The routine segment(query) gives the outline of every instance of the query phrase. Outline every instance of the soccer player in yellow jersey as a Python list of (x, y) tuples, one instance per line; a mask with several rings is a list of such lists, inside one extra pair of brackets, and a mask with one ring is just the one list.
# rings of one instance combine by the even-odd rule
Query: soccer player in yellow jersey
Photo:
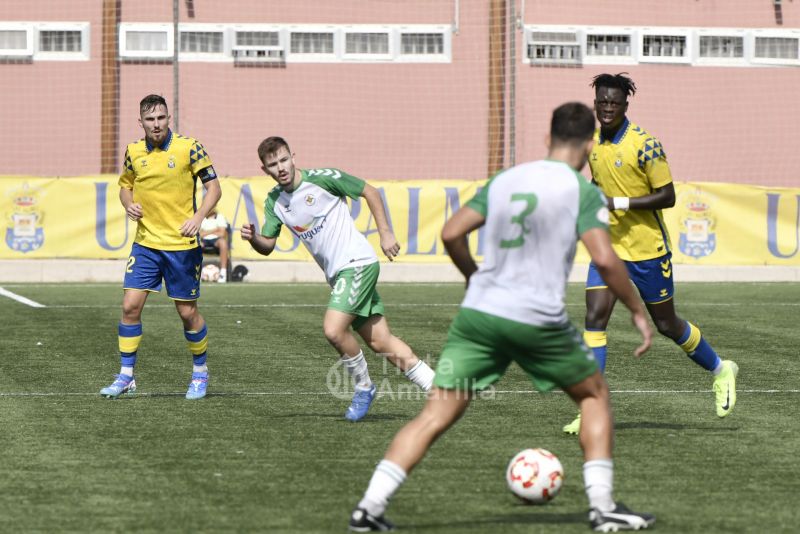
[[(200, 295), (200, 272), (202, 264), (202, 250), (199, 243), (199, 232), (202, 221), (221, 198), (221, 189), (210, 159), (204, 148), (197, 140), (174, 133), (169, 127), (170, 117), (165, 99), (157, 95), (149, 95), (140, 102), (140, 122), (145, 134), (144, 138), (127, 146), (123, 170), (119, 180), (121, 202), (129, 219), (137, 221), (137, 232), (127, 264), (123, 285), (122, 317), (118, 329), (121, 369), (114, 382), (100, 391), (101, 396), (112, 399), (135, 392), (134, 367), (142, 334), (141, 314), (149, 293), (161, 291), (162, 281), (183, 323), (185, 338), (193, 358), (193, 371), (186, 399), (199, 399), (206, 395), (208, 376), (206, 363), (207, 328), (196, 303)], [(199, 178), (206, 192), (198, 208), (196, 195), (196, 182)]]
[[(657, 139), (627, 118), (628, 98), (636, 92), (634, 81), (623, 74), (598, 74), (591, 84), (595, 91), (594, 109), (601, 127), (594, 133), (595, 145), (589, 159), (593, 180), (605, 194), (611, 212), (609, 228), (615, 253), (625, 262), (630, 278), (637, 288), (658, 331), (675, 342), (696, 363), (714, 375), (713, 385), (717, 415), (722, 418), (730, 414), (736, 402), (735, 378), (738, 372), (738, 364), (729, 360), (722, 361), (696, 326), (678, 316), (674, 306), (670, 239), (661, 211), (674, 206), (675, 192), (671, 173), (663, 147)], [(594, 265), (590, 264), (586, 288), (586, 312), (584, 340), (593, 351), (601, 369), (605, 367), (607, 341), (606, 330), (616, 299), (598, 273)], [(567, 433), (579, 433), (581, 415), (563, 429)]]

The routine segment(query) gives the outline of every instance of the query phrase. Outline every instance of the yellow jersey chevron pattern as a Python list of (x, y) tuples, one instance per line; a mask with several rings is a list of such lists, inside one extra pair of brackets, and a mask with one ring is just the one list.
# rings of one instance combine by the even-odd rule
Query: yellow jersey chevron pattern
[[(626, 119), (614, 137), (609, 139), (602, 136), (600, 129), (595, 132), (595, 144), (589, 159), (593, 180), (608, 197), (642, 197), (673, 182), (663, 146), (657, 139), (642, 128)], [(626, 211), (616, 210), (611, 211), (609, 226), (613, 248), (620, 258), (626, 261), (640, 261), (657, 258), (671, 251), (670, 239), (660, 210), (633, 210)]]

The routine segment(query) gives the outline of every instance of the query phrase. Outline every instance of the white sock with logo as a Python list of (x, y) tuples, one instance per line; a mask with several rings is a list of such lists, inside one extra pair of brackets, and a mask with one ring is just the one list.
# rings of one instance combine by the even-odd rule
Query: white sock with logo
[(367, 363), (362, 350), (357, 355), (353, 357), (342, 356), (341, 360), (350, 375), (354, 380), (356, 390), (367, 390), (371, 388), (373, 384), (369, 375)]
[(376, 517), (383, 516), (389, 501), (406, 479), (407, 473), (398, 465), (385, 459), (380, 461), (375, 470), (362, 500), (359, 502), (358, 507), (364, 509), (371, 515)]
[(427, 363), (420, 359), (418, 363), (404, 373), (408, 379), (425, 391), (430, 391), (436, 373), (427, 364)]
[(610, 459), (602, 459), (584, 462), (583, 470), (585, 489), (589, 502), (590, 508), (596, 509), (605, 512), (612, 511), (615, 507), (612, 494), (613, 488), (613, 461)]

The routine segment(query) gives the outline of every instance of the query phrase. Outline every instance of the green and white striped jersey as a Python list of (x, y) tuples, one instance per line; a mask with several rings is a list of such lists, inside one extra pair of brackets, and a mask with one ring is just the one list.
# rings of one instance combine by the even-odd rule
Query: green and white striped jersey
[(577, 240), (582, 233), (593, 228), (607, 228), (609, 215), (604, 198), (599, 190), (565, 163), (553, 160), (543, 160), (519, 165), (496, 175), (467, 205), (486, 217), (484, 262), (471, 278), (462, 306), (519, 322), (538, 326), (561, 325), (568, 320), (565, 305), (566, 283), (574, 261)]
[(378, 262), (376, 253), (365, 237), (356, 228), (344, 197), (358, 198), (365, 187), (365, 182), (338, 169), (322, 168), (301, 170), (302, 180), (296, 189), (290, 193), (286, 192), (279, 186), (274, 187), (265, 201), (265, 221), (260, 234), (269, 237), (278, 237), (282, 225), (286, 225), (294, 235), (300, 239), (323, 270), (330, 285), (340, 270)]

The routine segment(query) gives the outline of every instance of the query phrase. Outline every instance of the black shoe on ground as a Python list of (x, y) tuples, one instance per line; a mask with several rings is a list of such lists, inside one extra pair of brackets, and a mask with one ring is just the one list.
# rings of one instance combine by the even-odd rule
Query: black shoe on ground
[(608, 512), (602, 512), (597, 509), (590, 510), (589, 515), (590, 526), (593, 531), (602, 532), (616, 532), (622, 530), (636, 530), (645, 529), (654, 524), (655, 520), (655, 516), (648, 514), (642, 514), (631, 511), (623, 503), (616, 503), (615, 509)]
[(382, 516), (376, 517), (369, 514), (362, 508), (355, 508), (352, 513), (349, 524), (349, 531), (354, 532), (381, 532), (394, 531), (394, 525)]

